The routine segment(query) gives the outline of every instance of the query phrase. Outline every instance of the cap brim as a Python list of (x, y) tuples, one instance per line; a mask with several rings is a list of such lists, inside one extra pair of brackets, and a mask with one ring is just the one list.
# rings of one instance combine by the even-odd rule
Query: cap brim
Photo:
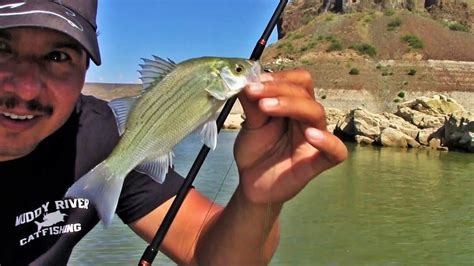
[(0, 28), (22, 27), (27, 26), (47, 28), (61, 32), (69, 36), (74, 39), (82, 45), (93, 61), (96, 65), (100, 65), (101, 61), (96, 33), (94, 28), (84, 18), (63, 6), (51, 2), (45, 1), (39, 3), (28, 1), (20, 6), (18, 3), (14, 8), (9, 7), (0, 9)]

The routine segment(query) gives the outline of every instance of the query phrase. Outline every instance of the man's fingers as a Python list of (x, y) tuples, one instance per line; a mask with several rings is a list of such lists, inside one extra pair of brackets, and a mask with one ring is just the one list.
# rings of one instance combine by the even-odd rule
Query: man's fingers
[(270, 116), (283, 117), (288, 117), (296, 120), (303, 123), (306, 123), (314, 127), (324, 130), (326, 129), (326, 121), (324, 109), (321, 104), (313, 100), (304, 98), (290, 97), (278, 97), (274, 98), (265, 98), (260, 100), (259, 103), (260, 109)]
[[(239, 99), (245, 112), (246, 118), (244, 126), (248, 129), (255, 129), (260, 128), (267, 124), (270, 116), (274, 115), (282, 117), (287, 116), (302, 121), (307, 122), (319, 128), (325, 129), (325, 119), (320, 115), (324, 116), (324, 112), (322, 107), (312, 108), (318, 103), (314, 103), (314, 96), (312, 79), (310, 74), (306, 70), (300, 69), (289, 71), (282, 71), (274, 73), (265, 73), (261, 75), (261, 79), (262, 83), (254, 83), (247, 86), (243, 92), (239, 94)], [(272, 107), (272, 99), (281, 99), (282, 105)], [(299, 105), (301, 102), (301, 107), (290, 109), (286, 111), (282, 109), (292, 105)], [(308, 112), (314, 112), (315, 110), (320, 114), (312, 118)], [(301, 108), (310, 108), (305, 111)], [(296, 100), (290, 104), (291, 99)], [(324, 120), (324, 122), (319, 121)]]
[[(282, 79), (285, 77), (270, 76), (272, 77), (270, 79), (264, 78), (265, 81), (261, 83), (252, 83), (248, 86), (246, 88), (243, 93), (250, 99), (255, 100), (260, 98), (282, 96), (300, 97), (302, 98), (315, 99), (313, 89), (308, 89), (301, 84), (306, 82), (302, 80), (297, 80), (295, 83), (291, 80)], [(285, 76), (294, 76), (295, 80), (298, 75), (288, 74), (293, 72), (288, 72)]]
[(245, 114), (245, 120), (243, 125), (241, 126), (247, 129), (257, 129), (263, 127), (268, 122), (269, 118), (268, 114), (262, 113), (260, 109), (259, 111), (258, 101), (253, 101), (249, 99), (249, 98), (242, 94), (239, 94), (239, 100), (241, 104)]
[(338, 164), (346, 159), (348, 155), (347, 149), (344, 143), (338, 138), (329, 132), (324, 130), (320, 130), (316, 128), (308, 127), (305, 131), (305, 136), (308, 142), (314, 147), (319, 150), (321, 156), (322, 156), (327, 160), (327, 164), (325, 165), (320, 162), (315, 162), (316, 167), (321, 168), (323, 169), (315, 169), (318, 173), (323, 171)]
[[(311, 75), (307, 70), (301, 69), (296, 69), (289, 71), (281, 71), (269, 74), (269, 73), (262, 74), (263, 76), (267, 75), (271, 75), (271, 80), (276, 83), (282, 83), (280, 82), (288, 83), (304, 88), (309, 95), (314, 99), (314, 94), (313, 89), (314, 87)], [(264, 77), (264, 81), (269, 79)]]

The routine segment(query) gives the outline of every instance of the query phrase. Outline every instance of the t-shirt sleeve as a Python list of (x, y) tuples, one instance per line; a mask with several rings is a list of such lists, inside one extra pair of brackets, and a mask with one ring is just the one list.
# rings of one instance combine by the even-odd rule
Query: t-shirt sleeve
[(124, 223), (128, 224), (137, 220), (153, 210), (175, 195), (183, 182), (184, 178), (174, 171), (171, 170), (162, 184), (156, 182), (146, 175), (135, 171), (133, 171), (126, 177), (119, 200), (116, 212), (117, 214)]

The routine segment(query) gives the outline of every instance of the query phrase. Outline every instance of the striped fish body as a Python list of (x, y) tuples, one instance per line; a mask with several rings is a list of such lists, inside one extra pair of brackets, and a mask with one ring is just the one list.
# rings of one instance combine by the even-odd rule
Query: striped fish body
[(148, 157), (156, 158), (162, 155), (167, 155), (173, 148), (178, 143), (200, 125), (209, 120), (218, 110), (225, 101), (213, 98), (208, 92), (202, 89), (207, 87), (209, 81), (201, 76), (192, 73), (195, 71), (204, 72), (209, 66), (190, 61), (188, 64), (178, 65), (175, 70), (166, 77), (159, 83), (151, 86), (158, 87), (148, 89), (137, 101), (130, 113), (125, 128), (125, 133), (121, 141), (112, 154), (116, 163), (115, 167), (119, 169), (121, 165), (125, 165), (124, 160), (130, 160), (132, 169), (139, 163)]
[(142, 78), (144, 85), (144, 91), (140, 96), (117, 99), (111, 102), (110, 106), (116, 115), (121, 139), (112, 152), (110, 156), (71, 186), (65, 197), (77, 197), (88, 198), (96, 207), (105, 226), (109, 225), (115, 211), (124, 179), (128, 173), (134, 169), (148, 175), (159, 183), (163, 182), (168, 171), (172, 164), (172, 151), (173, 147), (193, 131), (200, 130), (202, 141), (211, 148), (215, 148), (217, 140), (217, 128), (216, 124), (217, 112), (222, 106), (225, 101), (239, 92), (250, 82), (257, 82), (260, 71), (260, 66), (257, 62), (236, 58), (223, 58), (207, 57), (191, 59), (178, 64), (155, 57), (155, 60), (145, 60), (146, 64), (142, 66)]

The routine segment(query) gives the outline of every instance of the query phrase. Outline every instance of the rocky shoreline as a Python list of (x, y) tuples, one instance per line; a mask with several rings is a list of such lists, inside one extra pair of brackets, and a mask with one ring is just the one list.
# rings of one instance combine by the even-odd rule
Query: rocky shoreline
[[(459, 150), (469, 152), (474, 152), (474, 117), (472, 107), (474, 103), (473, 93), (469, 91), (450, 91), (437, 94), (432, 92), (408, 92), (400, 100), (404, 102), (387, 101), (383, 102), (365, 90), (325, 90), (323, 95), (320, 90), (315, 89), (315, 95), (324, 107), (327, 115), (328, 129), (337, 136), (346, 141), (354, 141), (363, 145), (373, 145), (406, 147), (429, 148), (443, 150)], [(141, 90), (141, 86), (137, 84), (100, 84), (88, 83), (82, 92), (108, 101), (115, 98), (135, 95)], [(222, 128), (229, 130), (239, 130), (244, 119), (243, 109), (237, 100)], [(414, 99), (406, 101), (404, 99)]]
[[(387, 112), (373, 113), (365, 108), (359, 107), (346, 111), (335, 108), (327, 107), (326, 112), (329, 131), (345, 141), (354, 141), (362, 145), (377, 145), (391, 147), (428, 148), (440, 150), (456, 150), (468, 152), (474, 152), (474, 114), (468, 111), (453, 99), (441, 94), (429, 97), (425, 96), (418, 97), (413, 100), (406, 101), (398, 104), (396, 112)], [(224, 129), (239, 129), (244, 119), (242, 113), (234, 112), (229, 115), (224, 125)]]

